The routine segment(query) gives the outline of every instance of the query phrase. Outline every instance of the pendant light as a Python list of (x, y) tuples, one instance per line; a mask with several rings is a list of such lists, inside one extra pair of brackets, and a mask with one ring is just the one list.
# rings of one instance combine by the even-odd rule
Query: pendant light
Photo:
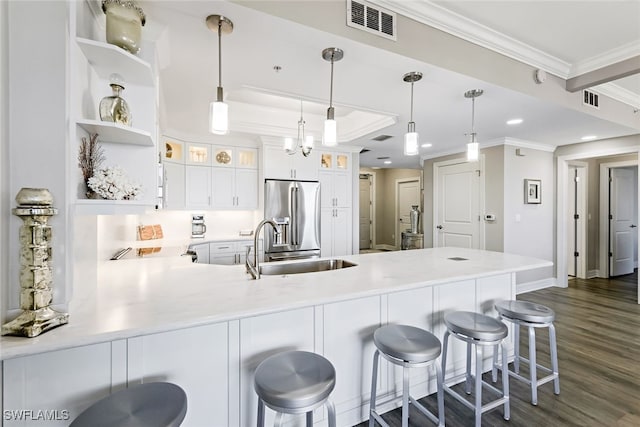
[(228, 106), (223, 99), (223, 90), (221, 82), (222, 65), (221, 52), (222, 47), (221, 42), (222, 34), (230, 34), (233, 30), (233, 22), (226, 17), (219, 15), (209, 15), (206, 19), (206, 25), (212, 32), (217, 32), (218, 36), (218, 83), (216, 100), (210, 103), (209, 116), (209, 129), (211, 133), (225, 135), (228, 131)]
[(332, 48), (327, 48), (322, 51), (322, 56), (324, 60), (331, 62), (330, 94), (330, 104), (327, 113), (327, 117), (324, 123), (323, 139), (322, 144), (325, 146), (337, 146), (337, 127), (334, 115), (334, 109), (332, 103), (333, 79), (333, 72), (334, 62), (340, 61), (343, 57), (344, 53), (340, 48), (330, 47)]
[(303, 102), (301, 99), (300, 104), (300, 118), (298, 122), (297, 135), (296, 141), (289, 137), (285, 138), (284, 144), (284, 148), (287, 154), (292, 155), (296, 153), (298, 148), (300, 148), (302, 153), (305, 157), (309, 156), (314, 145), (314, 137), (311, 135), (305, 135), (305, 121), (303, 117)]
[(471, 98), (472, 102), (472, 110), (471, 133), (467, 135), (469, 135), (469, 142), (467, 145), (467, 161), (477, 161), (479, 154), (479, 145), (476, 139), (476, 134), (474, 128), (475, 104), (475, 99), (483, 94), (483, 90), (479, 89), (471, 90), (464, 93), (465, 98)]
[(403, 76), (403, 81), (411, 83), (411, 94), (410, 115), (410, 119), (407, 132), (404, 137), (404, 155), (411, 156), (419, 154), (418, 134), (415, 130), (415, 123), (413, 120), (413, 91), (414, 83), (422, 79), (422, 73), (415, 71), (407, 73)]

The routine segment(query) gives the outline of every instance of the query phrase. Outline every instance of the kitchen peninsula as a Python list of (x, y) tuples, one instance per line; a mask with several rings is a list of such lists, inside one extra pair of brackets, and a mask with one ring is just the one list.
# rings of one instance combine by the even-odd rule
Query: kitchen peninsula
[[(244, 426), (254, 424), (255, 401), (251, 373), (263, 358), (275, 352), (295, 348), (317, 352), (329, 358), (336, 367), (338, 381), (333, 397), (337, 409), (339, 425), (352, 425), (366, 418), (373, 347), (372, 332), (383, 323), (404, 323), (423, 327), (442, 337), (444, 313), (455, 309), (493, 313), (493, 301), (515, 297), (516, 272), (551, 266), (551, 261), (494, 252), (454, 248), (436, 248), (343, 257), (358, 266), (338, 270), (282, 276), (263, 276), (259, 281), (250, 280), (243, 267), (191, 264), (188, 257), (136, 259), (106, 262), (99, 267), (96, 291), (82, 301), (71, 301), (69, 324), (32, 339), (9, 337), (0, 338), (3, 367), (4, 410), (67, 409), (72, 419), (82, 410), (111, 392), (136, 383), (164, 380), (178, 383), (187, 391), (189, 402), (184, 426)], [(386, 367), (380, 371), (380, 392), (382, 396), (399, 390), (393, 368)], [(418, 369), (411, 381), (417, 395), (425, 395), (434, 387)], [(449, 366), (459, 374), (464, 370), (465, 350), (453, 345)], [(53, 421), (50, 425), (66, 425), (66, 421)]]

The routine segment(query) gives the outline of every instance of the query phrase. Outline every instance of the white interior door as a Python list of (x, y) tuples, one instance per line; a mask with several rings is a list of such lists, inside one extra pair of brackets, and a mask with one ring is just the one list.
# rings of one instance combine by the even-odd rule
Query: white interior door
[(420, 206), (420, 184), (419, 179), (408, 181), (397, 181), (397, 193), (396, 216), (398, 218), (396, 232), (396, 247), (401, 238), (400, 233), (406, 230), (410, 230), (411, 226), (410, 217), (410, 211), (412, 210), (412, 206), (416, 205)]
[(634, 175), (633, 171), (625, 168), (611, 168), (610, 173), (610, 226), (609, 230), (610, 244), (610, 276), (617, 276), (632, 273), (634, 269), (634, 235), (637, 224), (634, 218), (634, 208), (633, 203), (635, 199), (633, 196), (634, 182), (633, 184)]
[(586, 224), (587, 210), (586, 206), (587, 190), (587, 171), (585, 166), (579, 165), (570, 165), (568, 179), (569, 186), (568, 197), (568, 208), (566, 212), (567, 228), (567, 275), (585, 279), (586, 277), (586, 261), (587, 257), (586, 236)]
[(371, 225), (372, 220), (371, 209), (372, 204), (371, 201), (371, 176), (362, 174), (359, 179), (359, 237), (360, 241), (359, 245), (359, 249), (370, 249), (371, 245)]
[(567, 204), (569, 208), (566, 212), (567, 228), (567, 275), (574, 277), (576, 276), (576, 261), (574, 255), (576, 248), (576, 226), (574, 216), (576, 213), (576, 180), (577, 168), (574, 166), (569, 166), (568, 173), (568, 179), (569, 187)]
[(474, 162), (465, 162), (449, 165), (437, 167), (437, 204), (437, 211), (435, 220), (436, 228), (434, 236), (434, 247), (461, 247), (478, 249), (480, 244), (480, 211), (479, 200), (480, 184), (478, 164)]

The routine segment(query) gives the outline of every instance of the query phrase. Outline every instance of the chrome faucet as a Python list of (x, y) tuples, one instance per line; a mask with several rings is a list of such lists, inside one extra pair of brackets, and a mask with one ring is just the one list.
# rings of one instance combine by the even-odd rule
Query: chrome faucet
[(281, 244), (281, 229), (279, 225), (274, 221), (269, 219), (265, 219), (260, 222), (257, 226), (254, 233), (253, 256), (253, 264), (251, 263), (249, 255), (250, 255), (251, 247), (247, 247), (246, 259), (245, 263), (246, 267), (246, 271), (255, 279), (259, 279), (260, 275), (258, 251), (257, 252), (258, 246), (259, 234), (261, 230), (265, 224), (269, 224), (273, 227), (275, 235), (276, 244)]

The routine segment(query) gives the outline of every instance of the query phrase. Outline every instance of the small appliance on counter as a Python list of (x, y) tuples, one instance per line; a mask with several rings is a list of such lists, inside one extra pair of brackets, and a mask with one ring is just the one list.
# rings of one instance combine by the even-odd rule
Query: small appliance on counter
[(206, 228), (204, 215), (198, 214), (192, 214), (192, 233), (191, 238), (205, 238)]

